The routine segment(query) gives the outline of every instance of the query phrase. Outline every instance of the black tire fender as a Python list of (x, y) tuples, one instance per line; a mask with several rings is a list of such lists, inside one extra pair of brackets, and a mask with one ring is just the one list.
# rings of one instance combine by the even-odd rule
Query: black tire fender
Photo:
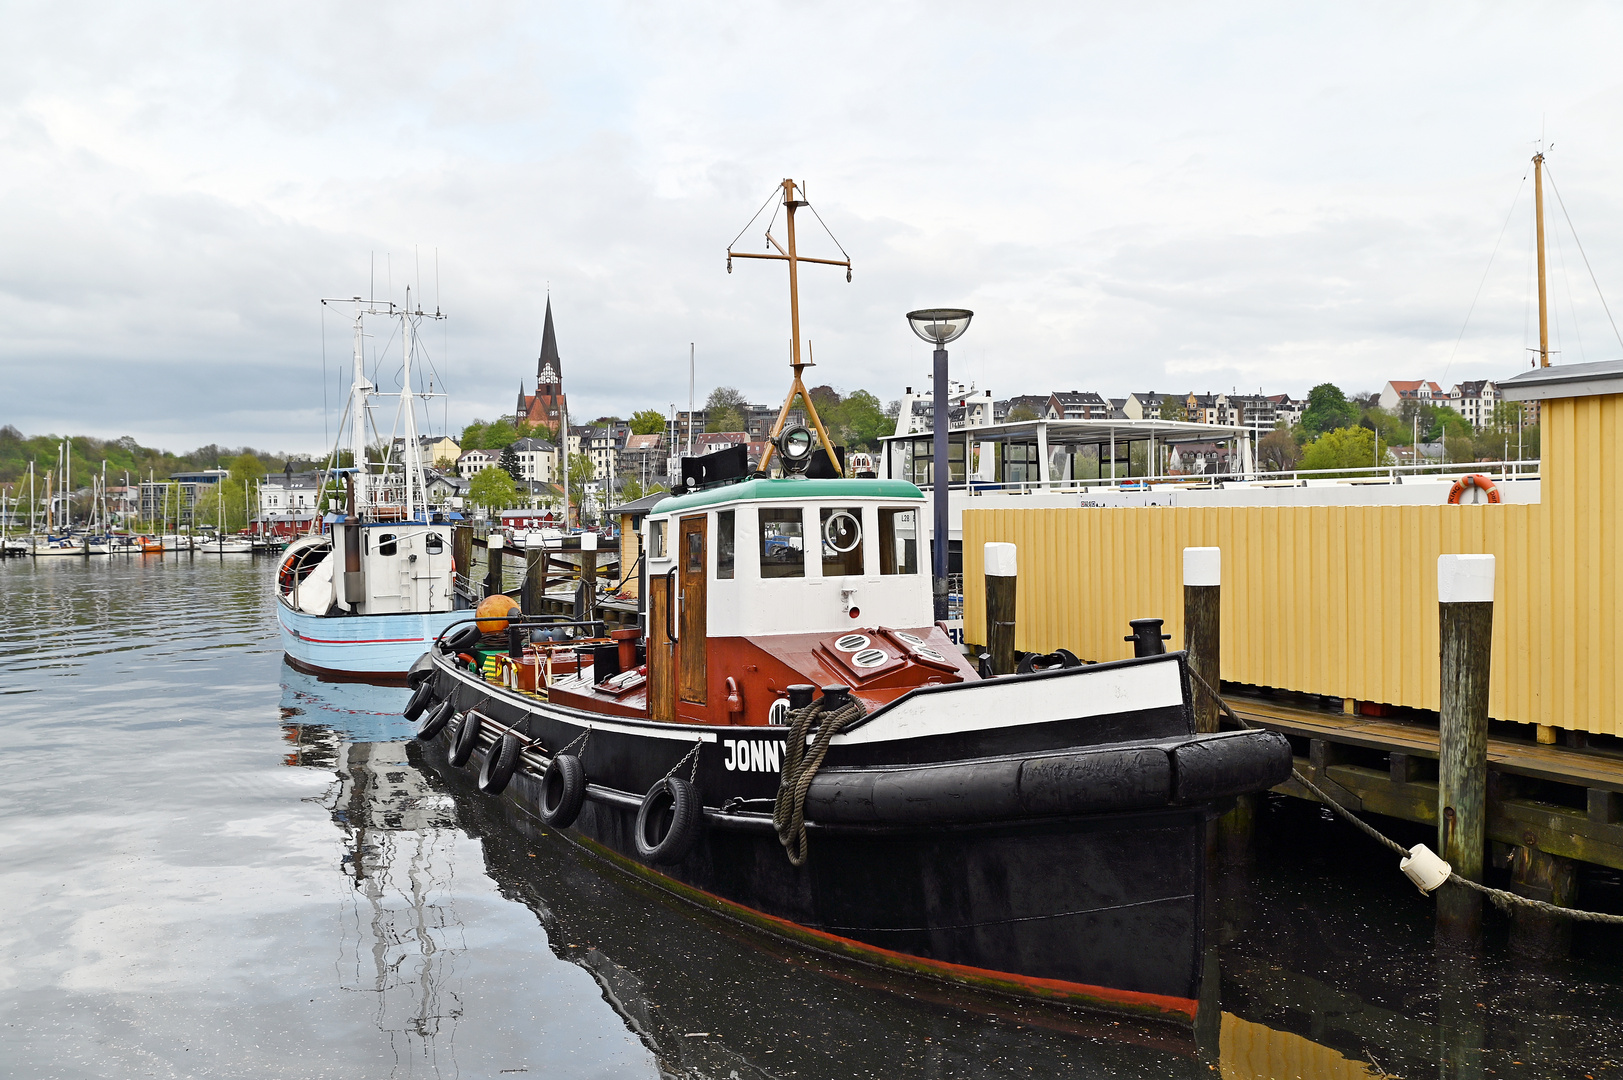
[(431, 679), (418, 684), (403, 711), (404, 719), (415, 722), (433, 698), (433, 685)]
[(447, 699), (427, 714), (417, 727), (414, 737), (419, 741), (426, 742), (432, 741), (448, 724), (455, 711), (454, 701)]
[(586, 788), (586, 780), (583, 765), (577, 755), (560, 753), (553, 758), (542, 779), (537, 809), (539, 817), (548, 826), (561, 829), (571, 826), (578, 816), (583, 805)]
[(481, 719), (478, 714), (470, 710), (464, 716), (456, 737), (448, 756), (449, 763), (455, 767), (462, 767), (469, 761), (478, 743), (478, 736), (481, 725)]
[(477, 624), (470, 623), (461, 626), (441, 641), (442, 648), (448, 653), (453, 654), (465, 651), (480, 640), (482, 636)]
[(699, 791), (693, 784), (678, 777), (666, 777), (655, 784), (645, 797), (639, 809), (635, 829), (636, 847), (641, 857), (653, 864), (670, 864), (678, 862), (687, 855), (698, 838), (702, 822), (702, 809)]
[(485, 793), (497, 796), (504, 791), (518, 767), (523, 741), (515, 732), (509, 730), (486, 754), (478, 781), (478, 788)]

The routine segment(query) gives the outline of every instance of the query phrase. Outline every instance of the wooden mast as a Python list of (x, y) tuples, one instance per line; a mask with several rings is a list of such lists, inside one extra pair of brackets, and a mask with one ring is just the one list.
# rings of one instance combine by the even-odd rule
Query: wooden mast
[(1550, 367), (1548, 341), (1548, 321), (1546, 287), (1546, 270), (1542, 184), (1542, 167), (1544, 156), (1542, 151), (1534, 155), (1532, 160), (1535, 167), (1535, 198), (1536, 244), (1539, 315), (1539, 367)]
[(770, 434), (767, 447), (759, 464), (759, 470), (765, 471), (775, 450), (774, 440), (781, 432), (797, 396), (803, 400), (809, 416), (834, 470), (843, 477), (843, 469), (814, 404), (803, 384), (802, 373), (805, 367), (815, 365), (809, 360), (802, 362), (798, 302), (798, 263), (805, 262), (846, 267), (850, 281), (850, 260), (833, 260), (798, 256), (794, 214), (799, 207), (809, 205), (805, 198), (797, 198), (797, 185), (791, 178), (781, 180), (783, 205), (786, 209), (787, 225), (787, 251), (768, 231), (766, 240), (778, 252), (763, 254), (727, 251), (729, 273), (733, 257), (785, 261), (788, 265), (792, 341), (791, 348), (792, 384)]

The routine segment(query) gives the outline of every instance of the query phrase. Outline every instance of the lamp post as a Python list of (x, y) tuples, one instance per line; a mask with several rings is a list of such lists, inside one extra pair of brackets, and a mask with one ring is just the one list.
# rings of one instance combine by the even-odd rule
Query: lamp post
[(947, 596), (948, 552), (948, 493), (950, 482), (947, 442), (948, 424), (948, 355), (945, 345), (964, 335), (974, 314), (966, 309), (937, 308), (916, 310), (907, 314), (908, 323), (919, 338), (934, 345), (933, 360), (932, 418), (933, 448), (932, 486), (933, 502), (932, 559), (934, 606), (934, 618), (940, 622), (948, 617)]

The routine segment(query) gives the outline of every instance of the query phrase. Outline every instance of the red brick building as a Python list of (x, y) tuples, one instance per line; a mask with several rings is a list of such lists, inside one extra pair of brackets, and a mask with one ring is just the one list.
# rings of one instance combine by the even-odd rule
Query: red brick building
[(516, 415), (520, 420), (544, 424), (557, 432), (567, 411), (566, 398), (562, 387), (561, 368), (549, 298), (546, 307), (542, 345), (538, 361), (537, 387), (535, 395), (526, 395), (521, 388), (518, 396)]

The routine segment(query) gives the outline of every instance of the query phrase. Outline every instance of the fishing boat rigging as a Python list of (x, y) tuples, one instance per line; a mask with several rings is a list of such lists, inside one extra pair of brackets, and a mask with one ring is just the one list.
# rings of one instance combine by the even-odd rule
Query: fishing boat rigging
[[(442, 312), (412, 308), (409, 286), (404, 305), (355, 297), (321, 303), (352, 305), (354, 342), (352, 380), (332, 455), (323, 473), (322, 488), (327, 491), (333, 478), (343, 478), (343, 499), (284, 552), (275, 588), (286, 656), (297, 665), (320, 672), (379, 678), (400, 678), (415, 655), (451, 621), (459, 604), (449, 530), (460, 516), (429, 505), (416, 417), (417, 400), (443, 394), (417, 391), (413, 382), (420, 322), (446, 318)], [(397, 320), (401, 343), (401, 387), (398, 393), (383, 393), (366, 374), (365, 347), (367, 318)], [(369, 461), (368, 434), (379, 435), (374, 418), (375, 398), (397, 398), (393, 425), (379, 461)], [(346, 441), (350, 465), (339, 465)]]

